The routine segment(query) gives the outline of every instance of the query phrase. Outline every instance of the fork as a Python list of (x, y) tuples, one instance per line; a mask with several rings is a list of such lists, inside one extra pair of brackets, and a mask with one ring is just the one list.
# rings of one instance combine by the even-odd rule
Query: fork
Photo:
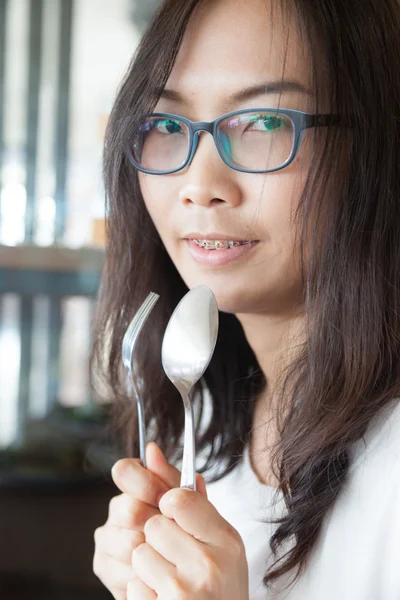
[(133, 356), (136, 343), (140, 333), (148, 317), (159, 298), (158, 294), (151, 292), (136, 313), (130, 323), (125, 333), (122, 344), (122, 361), (127, 374), (128, 389), (128, 393), (133, 392), (137, 402), (138, 416), (139, 436), (140, 458), (144, 467), (146, 468), (145, 450), (146, 444), (146, 434), (144, 408), (143, 399), (137, 384), (135, 380), (133, 364)]

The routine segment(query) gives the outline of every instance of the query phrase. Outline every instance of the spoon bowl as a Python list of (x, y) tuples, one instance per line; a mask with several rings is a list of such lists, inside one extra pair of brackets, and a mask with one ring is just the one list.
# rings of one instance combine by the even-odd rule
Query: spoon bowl
[(217, 302), (211, 290), (206, 285), (199, 285), (188, 292), (179, 303), (171, 317), (164, 335), (162, 347), (162, 365), (167, 376), (180, 393), (183, 401), (185, 413), (185, 424), (181, 487), (196, 490), (195, 445), (193, 410), (190, 393), (194, 385), (200, 380), (207, 368), (213, 355), (218, 335), (219, 318)]

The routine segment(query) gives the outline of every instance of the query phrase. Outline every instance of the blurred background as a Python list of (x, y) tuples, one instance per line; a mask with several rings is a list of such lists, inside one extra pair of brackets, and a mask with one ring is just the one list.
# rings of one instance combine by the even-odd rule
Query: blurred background
[(116, 91), (144, 28), (157, 4), (157, 0), (0, 0), (0, 600), (108, 599), (112, 598), (92, 573), (93, 531), (106, 520), (109, 499), (118, 492), (110, 480), (109, 469), (117, 457), (112, 444), (104, 433), (112, 403), (101, 405), (90, 394), (88, 371), (92, 321), (104, 255), (104, 194), (101, 176), (101, 160), (104, 131)]

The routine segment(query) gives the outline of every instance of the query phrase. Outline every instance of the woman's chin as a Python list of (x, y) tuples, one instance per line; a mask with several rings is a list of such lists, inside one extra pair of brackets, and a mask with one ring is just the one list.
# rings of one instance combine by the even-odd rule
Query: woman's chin
[(191, 277), (186, 283), (191, 290), (198, 285), (207, 285), (213, 293), (217, 302), (219, 311), (226, 313), (235, 314), (246, 312), (258, 312), (255, 300), (250, 293), (243, 293), (247, 286), (237, 286), (232, 282), (228, 285), (224, 285), (218, 282), (214, 279), (210, 281), (207, 277), (194, 279)]
[(215, 277), (197, 277), (192, 273), (185, 281), (190, 290), (198, 285), (207, 285), (214, 294), (220, 311), (226, 313), (238, 315), (262, 314), (279, 315), (288, 314), (304, 310), (304, 301), (301, 290), (297, 289), (295, 284), (291, 287), (283, 288), (277, 284), (260, 286), (259, 278), (250, 279), (246, 278), (241, 279), (239, 273), (228, 280), (221, 280)]

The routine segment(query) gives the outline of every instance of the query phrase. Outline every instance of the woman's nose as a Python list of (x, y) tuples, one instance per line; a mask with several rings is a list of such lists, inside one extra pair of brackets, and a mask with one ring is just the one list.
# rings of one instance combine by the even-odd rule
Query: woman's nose
[(242, 200), (242, 193), (238, 179), (238, 174), (224, 163), (217, 150), (213, 138), (210, 134), (203, 132), (199, 135), (198, 145), (192, 161), (181, 175), (183, 181), (179, 194), (179, 200), (186, 205), (196, 205), (207, 207), (222, 205), (229, 207), (234, 207), (240, 204)]

